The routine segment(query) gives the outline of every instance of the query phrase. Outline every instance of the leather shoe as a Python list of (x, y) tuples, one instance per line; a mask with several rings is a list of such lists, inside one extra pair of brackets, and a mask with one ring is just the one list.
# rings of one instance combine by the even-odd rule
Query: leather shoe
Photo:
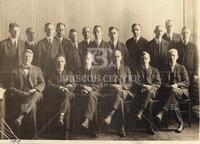
[(147, 129), (147, 133), (151, 135), (155, 135), (155, 132), (152, 126), (149, 126)]
[(183, 122), (180, 122), (176, 130), (175, 131), (176, 133), (180, 133), (184, 130), (184, 126)]
[(163, 113), (164, 112), (161, 112), (157, 114), (155, 118), (158, 123), (160, 123), (162, 121)]

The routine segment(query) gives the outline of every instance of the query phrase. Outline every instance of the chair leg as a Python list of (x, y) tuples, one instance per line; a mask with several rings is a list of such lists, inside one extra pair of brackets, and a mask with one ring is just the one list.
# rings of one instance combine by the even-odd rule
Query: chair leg
[(192, 113), (191, 106), (191, 100), (188, 105), (188, 111), (189, 109), (188, 118), (188, 126), (191, 127), (191, 111)]

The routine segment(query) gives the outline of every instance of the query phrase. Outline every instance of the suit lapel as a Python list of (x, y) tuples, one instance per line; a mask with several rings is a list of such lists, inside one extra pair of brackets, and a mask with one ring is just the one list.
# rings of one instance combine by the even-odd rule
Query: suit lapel
[(34, 68), (31, 64), (31, 66), (29, 72), (28, 79), (29, 77), (29, 81), (32, 87), (34, 86), (33, 83), (33, 81), (31, 81), (35, 78), (33, 76), (35, 75), (34, 71), (35, 73)]
[(151, 82), (152, 69), (152, 67), (150, 65), (147, 71), (147, 81), (149, 85)]

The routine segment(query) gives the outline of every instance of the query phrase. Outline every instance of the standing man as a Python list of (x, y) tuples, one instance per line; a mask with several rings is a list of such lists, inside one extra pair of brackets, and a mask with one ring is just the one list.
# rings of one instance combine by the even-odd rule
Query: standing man
[(33, 54), (34, 58), (33, 56), (33, 62), (31, 62), (35, 65), (37, 65), (38, 61), (37, 63), (38, 58), (36, 56), (37, 47), (35, 39), (36, 39), (36, 33), (35, 29), (34, 29), (31, 27), (29, 27), (28, 29), (27, 27), (26, 34), (27, 39), (25, 43), (25, 49), (29, 49), (32, 50), (32, 51), (34, 55)]
[(160, 112), (156, 115), (156, 119), (159, 123), (161, 121), (163, 116), (164, 112), (166, 112), (170, 109), (173, 110), (175, 116), (177, 121), (178, 125), (177, 129), (175, 130), (177, 133), (181, 133), (182, 132), (184, 128), (183, 121), (180, 111), (180, 109), (178, 101), (189, 97), (188, 86), (189, 88), (189, 79), (188, 74), (185, 68), (186, 67), (182, 65), (177, 63), (178, 57), (178, 53), (176, 49), (170, 49), (168, 53), (169, 58), (169, 62), (167, 66), (163, 69), (161, 74), (162, 82), (162, 83), (160, 91), (162, 93), (158, 94), (163, 97), (160, 97), (162, 104), (162, 106)]
[(20, 33), (20, 25), (16, 23), (10, 23), (9, 25), (9, 29), (10, 37), (0, 42), (0, 73), (1, 71), (0, 78), (0, 84), (1, 82), (3, 86), (7, 88), (9, 85), (10, 81), (9, 77), (12, 70), (18, 67), (18, 65), (22, 64), (22, 54), (24, 50), (24, 42), (19, 39)]
[(88, 50), (88, 48), (91, 48), (91, 41), (92, 43), (91, 38), (91, 29), (89, 27), (85, 27), (82, 29), (82, 33), (84, 40), (83, 41), (79, 43), (80, 49), (81, 60), (83, 61), (84, 60), (84, 56), (87, 54)]
[[(33, 53), (30, 49), (26, 49), (23, 53), (22, 58), (23, 61), (21, 65), (16, 69), (14, 69), (11, 78), (11, 85), (10, 89), (11, 95), (16, 104), (12, 105), (9, 106), (13, 108), (11, 109), (17, 113), (15, 122), (18, 126), (22, 126), (24, 121), (23, 121), (25, 117), (29, 116), (31, 117), (33, 122), (33, 127), (29, 130), (33, 130), (33, 134), (37, 133), (36, 112), (36, 106), (41, 99), (42, 99), (43, 95), (42, 93), (45, 87), (45, 82), (40, 68), (31, 64), (33, 57)], [(25, 128), (24, 126), (24, 130), (28, 129), (27, 125)], [(30, 129), (30, 124), (29, 127)]]
[(36, 52), (38, 60), (38, 66), (40, 66), (44, 74), (45, 77), (45, 79), (48, 73), (48, 72), (52, 70), (54, 64), (54, 60), (55, 56), (59, 53), (63, 54), (64, 52), (62, 45), (59, 40), (54, 39), (54, 32), (55, 34), (54, 26), (50, 23), (46, 23), (44, 29), (46, 37), (38, 42), (37, 47), (37, 52)]
[(153, 114), (152, 116), (153, 101), (156, 97), (157, 91), (159, 88), (161, 84), (161, 80), (160, 75), (158, 69), (151, 66), (150, 65), (149, 63), (151, 59), (150, 60), (150, 55), (146, 52), (142, 52), (141, 56), (140, 63), (141, 66), (138, 68), (136, 73), (139, 78), (140, 81), (135, 83), (136, 93), (136, 99), (138, 106), (137, 104), (138, 109), (137, 114), (137, 119), (141, 121), (144, 111), (146, 115), (146, 118), (150, 120), (150, 123), (148, 120), (147, 132), (150, 134), (154, 135), (155, 133), (151, 123), (153, 123)]
[(78, 70), (81, 69), (82, 65), (82, 63), (80, 53), (80, 49), (78, 41), (78, 33), (75, 29), (71, 29), (69, 32), (70, 44), (68, 48), (68, 54), (67, 52), (66, 58), (68, 61), (68, 68), (73, 74), (77, 74)]
[(141, 25), (139, 23), (135, 23), (132, 25), (132, 29), (133, 37), (127, 40), (126, 43), (127, 49), (128, 47), (129, 54), (131, 58), (131, 67), (129, 67), (133, 70), (138, 68), (140, 61), (140, 56), (144, 49), (145, 49), (148, 42), (146, 39), (141, 36)]
[(198, 52), (197, 47), (194, 43), (190, 41), (190, 37), (191, 33), (190, 29), (186, 27), (183, 27), (181, 33), (181, 41), (180, 41), (174, 45), (177, 50), (179, 55), (178, 62), (186, 67), (186, 69), (188, 72), (191, 79), (191, 80), (195, 78), (193, 77), (197, 77), (198, 73)]
[(163, 36), (163, 39), (169, 42), (170, 46), (170, 48), (173, 48), (175, 43), (179, 42), (181, 39), (181, 38), (180, 34), (176, 33), (174, 33), (173, 28), (173, 21), (169, 19), (169, 21), (168, 19), (165, 23), (166, 32)]
[(48, 107), (47, 109), (51, 116), (50, 118), (54, 116), (55, 114), (59, 112), (59, 116), (57, 122), (61, 127), (63, 127), (65, 123), (65, 138), (68, 139), (69, 137), (68, 133), (70, 129), (70, 115), (71, 107), (70, 102), (73, 98), (74, 96), (73, 91), (75, 87), (74, 77), (73, 76), (71, 71), (65, 70), (65, 66), (66, 62), (65, 57), (64, 55), (58, 54), (55, 58), (54, 70), (50, 73), (48, 80), (47, 92), (48, 98), (47, 103)]
[(56, 30), (56, 34), (55, 39), (59, 40), (62, 45), (62, 46), (64, 50), (65, 55), (66, 55), (68, 51), (67, 51), (70, 44), (70, 39), (69, 41), (66, 37), (65, 39), (65, 24), (63, 23), (57, 23)]
[[(93, 32), (95, 40), (91, 43), (91, 47), (94, 48), (94, 53), (95, 51), (94, 58), (94, 66), (99, 66), (99, 67), (103, 66), (103, 69), (108, 66), (109, 62), (108, 64), (108, 53), (107, 49), (108, 47), (108, 43), (103, 40), (103, 28), (99, 25), (95, 25), (93, 29)], [(105, 54), (105, 58), (104, 56)]]
[(159, 69), (160, 70), (162, 66), (167, 64), (168, 62), (168, 58), (167, 56), (169, 48), (169, 43), (167, 41), (162, 38), (164, 29), (163, 28), (161, 25), (157, 25), (155, 28), (154, 32), (155, 34), (155, 38), (149, 42), (148, 43), (146, 49), (146, 51), (150, 54), (151, 60), (150, 64), (155, 67)]
[(124, 43), (120, 42), (118, 39), (119, 31), (118, 33), (118, 28), (114, 27), (110, 27), (109, 30), (109, 34), (110, 40), (108, 44), (109, 46), (110, 51), (108, 52), (111, 52), (110, 55), (112, 58), (113, 53), (115, 50), (119, 50), (122, 54), (123, 59), (122, 62), (124, 64), (128, 66), (132, 65), (129, 63), (131, 63), (129, 53), (127, 48)]

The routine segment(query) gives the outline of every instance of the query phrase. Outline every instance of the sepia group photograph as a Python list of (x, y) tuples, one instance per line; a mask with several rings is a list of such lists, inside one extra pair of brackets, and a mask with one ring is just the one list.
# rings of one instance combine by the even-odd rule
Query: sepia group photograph
[(200, 80), (200, 4), (200, 0), (0, 0), (0, 121), (0, 144), (18, 144), (93, 143), (162, 143), (199, 143), (200, 137), (199, 128), (200, 106), (199, 84)]

